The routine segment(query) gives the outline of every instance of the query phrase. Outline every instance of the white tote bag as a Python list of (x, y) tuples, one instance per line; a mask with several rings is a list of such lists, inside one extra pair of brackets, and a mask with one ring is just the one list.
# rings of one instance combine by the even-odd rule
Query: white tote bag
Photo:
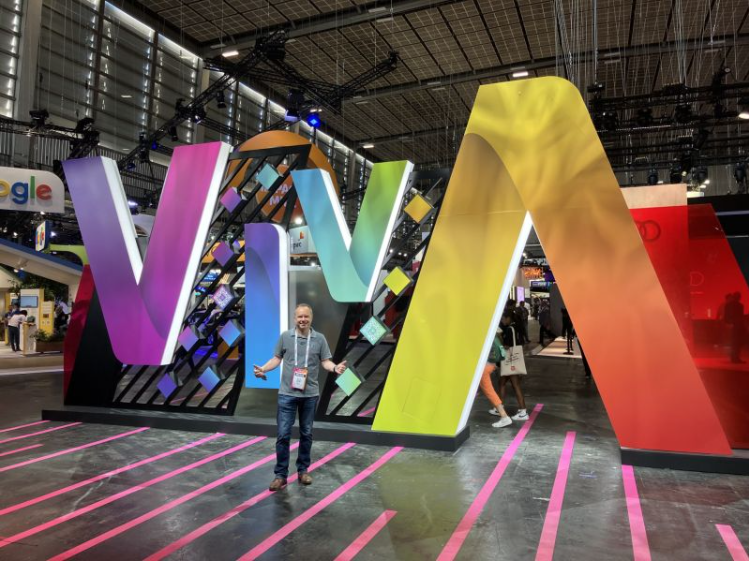
[(506, 358), (500, 363), (500, 376), (526, 375), (527, 371), (524, 361), (523, 347), (516, 344), (515, 329), (511, 327), (513, 344), (507, 354)]

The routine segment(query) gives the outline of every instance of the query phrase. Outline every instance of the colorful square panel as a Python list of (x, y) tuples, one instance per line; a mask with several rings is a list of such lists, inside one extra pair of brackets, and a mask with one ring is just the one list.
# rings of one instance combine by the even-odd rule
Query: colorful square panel
[(217, 260), (222, 266), (226, 266), (229, 261), (236, 255), (235, 252), (231, 246), (225, 242), (221, 241), (215, 248), (212, 253), (213, 258)]
[(239, 193), (236, 188), (232, 187), (228, 187), (224, 193), (221, 197), (220, 202), (229, 212), (233, 212), (236, 207), (243, 201), (243, 197)]
[(401, 267), (395, 267), (385, 278), (383, 281), (386, 286), (397, 296), (411, 284), (412, 280), (403, 270)]
[(343, 391), (346, 395), (351, 396), (356, 389), (360, 386), (362, 382), (358, 375), (350, 368), (347, 368), (343, 373), (336, 378), (336, 383)]
[(434, 207), (422, 196), (417, 193), (404, 209), (404, 212), (409, 215), (412, 219), (418, 223), (421, 223), (429, 214)]
[(235, 320), (230, 320), (220, 329), (219, 334), (223, 341), (230, 347), (234, 346), (239, 339), (244, 335), (244, 328)]
[(158, 382), (157, 387), (162, 394), (167, 398), (177, 389), (177, 385), (168, 373), (161, 378), (162, 379)]
[(257, 174), (257, 179), (261, 184), (264, 188), (269, 190), (276, 181), (280, 176), (276, 169), (270, 164), (265, 164), (261, 170)]
[(198, 342), (199, 338), (197, 334), (192, 326), (187, 326), (183, 331), (178, 337), (178, 341), (184, 349), (188, 351)]
[(221, 381), (221, 377), (216, 373), (212, 367), (207, 367), (205, 371), (200, 375), (198, 379), (199, 381), (208, 392), (212, 391), (215, 387)]
[(217, 305), (221, 310), (225, 310), (233, 305), (237, 301), (239, 297), (229, 285), (223, 284), (213, 293), (213, 298)]
[(375, 345), (390, 331), (387, 326), (380, 321), (376, 316), (372, 316), (360, 329), (362, 336), (368, 340), (370, 344)]

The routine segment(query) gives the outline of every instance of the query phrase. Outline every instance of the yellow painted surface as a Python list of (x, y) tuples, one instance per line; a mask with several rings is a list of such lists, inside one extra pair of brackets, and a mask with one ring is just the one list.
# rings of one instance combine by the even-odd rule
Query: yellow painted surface
[[(526, 210), (530, 214), (585, 351), (620, 444), (625, 447), (730, 454), (728, 444), (641, 240), (580, 94), (572, 84), (560, 78), (543, 78), (480, 86), (433, 235), (432, 236), (372, 429), (452, 436), (460, 430), (463, 405), (471, 403), (488, 349), (484, 343), (496, 326), (492, 325), (504, 278), (518, 264), (511, 261)], [(695, 438), (694, 411), (700, 411), (699, 438)]]
[(386, 276), (383, 282), (386, 286), (392, 290), (395, 295), (399, 294), (411, 284), (411, 278), (400, 267), (396, 267)]
[(403, 211), (418, 223), (421, 223), (426, 217), (433, 207), (424, 197), (417, 193), (413, 198), (405, 207)]

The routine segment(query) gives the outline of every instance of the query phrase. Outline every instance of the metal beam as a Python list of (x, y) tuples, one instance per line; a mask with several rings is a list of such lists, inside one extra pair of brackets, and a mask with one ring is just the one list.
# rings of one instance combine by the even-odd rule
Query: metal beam
[[(347, 103), (359, 103), (421, 90), (489, 79), (505, 76), (509, 77), (514, 71), (521, 70), (529, 71), (553, 68), (557, 65), (557, 57), (547, 57), (524, 63), (516, 63), (498, 66), (478, 71), (471, 71), (423, 79), (416, 82), (364, 91), (347, 100)], [(598, 51), (599, 59), (612, 60), (618, 57), (622, 58), (647, 55), (664, 54), (683, 49), (690, 50), (697, 50), (709, 48), (709, 44), (701, 39), (695, 39), (683, 42), (676, 41), (621, 48), (602, 49)], [(713, 44), (732, 46), (749, 45), (749, 32), (735, 35), (727, 35), (713, 38)], [(580, 63), (592, 61), (594, 55), (593, 50), (583, 54)]]
[[(266, 36), (280, 30), (286, 31), (287, 38), (292, 39), (381, 19), (402, 15), (422, 10), (456, 3), (462, 0), (400, 0), (386, 3), (376, 1), (331, 13), (322, 14), (297, 20), (287, 23), (273, 26), (257, 31), (235, 35), (231, 43), (225, 38), (224, 42), (236, 49), (252, 48), (258, 38)], [(200, 56), (215, 56), (215, 50), (211, 49), (209, 45), (217, 43), (217, 40), (201, 43)]]

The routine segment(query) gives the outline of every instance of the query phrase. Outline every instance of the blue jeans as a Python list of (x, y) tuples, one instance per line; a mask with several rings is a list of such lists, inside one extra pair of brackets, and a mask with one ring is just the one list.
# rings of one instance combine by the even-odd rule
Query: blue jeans
[(300, 443), (296, 465), (298, 474), (307, 473), (311, 460), (312, 434), (313, 422), (318, 396), (311, 397), (283, 395), (279, 393), (278, 398), (277, 420), (278, 432), (276, 447), (277, 462), (274, 472), (276, 477), (286, 479), (288, 475), (290, 455), (290, 443), (292, 428), (295, 421), (297, 409), (299, 413), (300, 435)]

